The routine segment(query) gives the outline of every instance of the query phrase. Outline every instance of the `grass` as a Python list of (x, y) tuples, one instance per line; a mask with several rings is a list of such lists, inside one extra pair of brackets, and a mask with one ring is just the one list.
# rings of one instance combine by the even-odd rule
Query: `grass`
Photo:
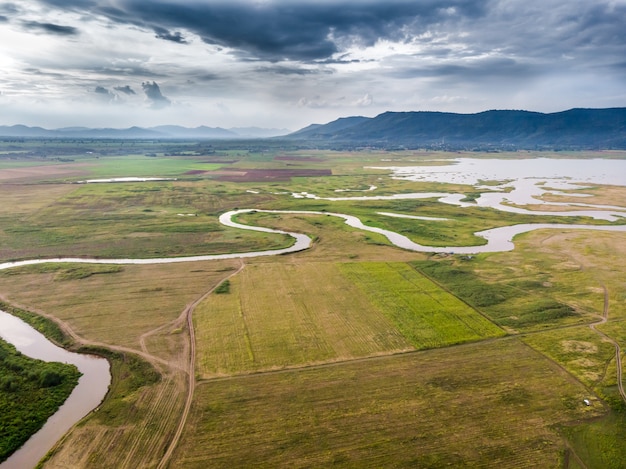
[[(252, 204), (253, 194), (242, 191), (220, 193), (215, 186), (198, 183), (184, 183), (168, 185), (148, 183), (144, 184), (89, 185), (75, 186), (74, 192), (58, 194), (52, 190), (53, 200), (24, 219), (23, 214), (33, 203), (25, 200), (26, 207), (16, 206), (5, 214), (0, 232), (0, 259), (70, 256), (78, 252), (86, 256), (109, 257), (158, 257), (237, 252), (281, 248), (293, 243), (291, 239), (284, 236), (223, 228), (216, 219), (219, 213), (236, 207)], [(190, 213), (198, 216), (192, 217), (178, 215)]]
[(488, 280), (476, 271), (484, 265), (480, 257), (468, 262), (468, 256), (452, 256), (441, 258), (434, 256), (428, 261), (418, 261), (414, 263), (417, 269), (444, 286), (454, 294), (482, 312), (500, 326), (512, 333), (549, 328), (559, 324), (581, 323), (585, 317), (573, 307), (556, 299), (541, 277), (532, 280), (507, 277), (498, 281)]
[(554, 426), (590, 416), (602, 415), (602, 409), (584, 407), (581, 399), (587, 394), (584, 388), (551, 362), (516, 340), (509, 340), (450, 348), (311, 369), (204, 382), (198, 387), (189, 423), (172, 462), (173, 467), (243, 467), (253, 461), (256, 467), (526, 467), (561, 467), (563, 454), (561, 437)]
[[(54, 265), (52, 271), (43, 273), (32, 272), (33, 268), (47, 270), (45, 266), (31, 266), (13, 270), (16, 274), (2, 277), (2, 291), (13, 304), (28, 304), (29, 308), (50, 313), (62, 320), (67, 321), (74, 331), (85, 338), (115, 345), (138, 347), (140, 335), (176, 319), (187, 304), (195, 300), (226, 277), (230, 271), (223, 269), (237, 266), (236, 259), (209, 263), (196, 263), (138, 266), (129, 265), (110, 273), (58, 281), (59, 272)], [(90, 265), (81, 264), (74, 266), (67, 264), (62, 269), (88, 269)], [(98, 269), (111, 266), (94, 266)]]
[(563, 431), (575, 447), (578, 455), (585, 463), (587, 468), (623, 469), (626, 459), (626, 447), (623, 443), (623, 437), (626, 433), (626, 416), (622, 413), (613, 413), (604, 418), (588, 422), (575, 426), (564, 426)]
[(59, 467), (72, 460), (72, 467), (156, 467), (169, 441), (170, 436), (174, 431), (184, 404), (184, 398), (179, 381), (184, 379), (182, 373), (173, 375), (167, 374), (160, 375), (153, 366), (132, 354), (116, 352), (100, 347), (84, 347), (81, 351), (95, 353), (106, 356), (111, 363), (112, 383), (105, 401), (91, 417), (80, 422), (64, 439), (63, 443), (54, 447), (52, 451), (44, 458), (43, 467)]
[(247, 265), (241, 273), (230, 279), (230, 294), (212, 295), (196, 308), (194, 315), (197, 342), (198, 370), (201, 376), (211, 376), (287, 367), (359, 357), (408, 349), (410, 345), (384, 314), (363, 295), (361, 290), (342, 274), (342, 268), (334, 263), (292, 264), (259, 263)]
[(342, 271), (361, 288), (361, 292), (386, 315), (415, 347), (420, 349), (440, 347), (504, 335), (503, 331), (482, 316), (476, 311), (404, 263), (353, 263), (342, 265)]
[(54, 273), (54, 281), (77, 280), (87, 278), (93, 275), (117, 273), (123, 271), (124, 267), (120, 265), (84, 264), (71, 264), (50, 262), (52, 263), (38, 264), (29, 266), (25, 266), (19, 269), (12, 269), (0, 271), (0, 276), (5, 277), (9, 277), (14, 275), (33, 274)]
[(186, 171), (198, 170), (211, 171), (219, 168), (223, 165), (205, 163), (192, 158), (175, 158), (161, 157), (157, 158), (141, 155), (126, 155), (119, 157), (110, 157), (104, 158), (92, 166), (91, 170), (92, 178), (135, 177), (174, 177), (183, 175)]
[[(586, 386), (607, 401), (619, 407), (619, 397), (615, 395), (615, 366), (614, 362), (615, 352), (614, 347), (599, 335), (586, 326), (547, 331), (528, 335), (523, 338), (524, 342), (561, 365)], [(590, 396), (595, 406), (600, 404), (595, 398)]]

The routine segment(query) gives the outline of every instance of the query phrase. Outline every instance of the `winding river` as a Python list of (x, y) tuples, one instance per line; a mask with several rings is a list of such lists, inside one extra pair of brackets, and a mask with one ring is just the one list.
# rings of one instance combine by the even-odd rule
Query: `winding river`
[[(316, 215), (331, 216), (341, 218), (351, 227), (383, 235), (394, 245), (407, 250), (419, 252), (444, 252), (466, 254), (506, 251), (514, 249), (513, 238), (519, 234), (539, 229), (558, 229), (597, 230), (626, 232), (626, 225), (538, 224), (522, 224), (488, 230), (474, 233), (486, 240), (486, 244), (478, 246), (461, 246), (439, 247), (421, 245), (396, 232), (366, 225), (357, 217), (339, 213), (308, 211), (293, 211), (238, 209), (223, 214), (218, 218), (221, 224), (234, 228), (290, 235), (295, 241), (289, 248), (252, 252), (165, 258), (139, 259), (105, 259), (71, 258), (38, 259), (1, 263), (0, 270), (29, 265), (57, 262), (103, 264), (157, 264), (268, 256), (297, 252), (309, 248), (312, 242), (311, 238), (304, 234), (242, 224), (232, 220), (236, 215), (254, 212), (285, 214)], [(78, 385), (70, 397), (55, 415), (51, 417), (42, 430), (32, 437), (23, 447), (4, 463), (0, 465), (2, 469), (34, 466), (47, 451), (80, 419), (100, 404), (110, 384), (110, 374), (106, 360), (70, 353), (51, 344), (45, 338), (21, 321), (6, 313), (0, 311), (0, 336), (17, 347), (23, 354), (37, 358), (75, 363), (83, 374)], [(607, 217), (607, 212), (598, 211), (588, 214), (597, 218)], [(451, 194), (434, 194), (446, 200), (440, 201), (450, 203)], [(403, 194), (398, 196), (381, 198), (407, 198), (411, 195)], [(624, 212), (609, 214), (613, 216), (624, 217)], [(433, 197), (433, 194), (421, 194), (420, 197)], [(402, 216), (396, 214), (384, 213), (389, 216)], [(354, 196), (353, 200), (365, 199)], [(550, 215), (560, 215), (551, 211)], [(371, 200), (379, 197), (366, 197)], [(584, 215), (580, 211), (575, 215)], [(433, 222), (439, 221), (431, 218)]]
[(44, 336), (20, 319), (0, 310), (0, 337), (6, 341), (12, 343), (20, 352), (29, 357), (50, 362), (54, 361), (72, 364), (76, 366), (82, 374), (77, 385), (65, 402), (37, 433), (32, 436), (24, 445), (0, 465), (1, 469), (22, 469), (35, 466), (61, 437), (78, 421), (84, 417), (101, 403), (105, 396), (111, 380), (108, 361), (102, 358), (89, 355), (73, 353), (57, 346), (47, 340)]

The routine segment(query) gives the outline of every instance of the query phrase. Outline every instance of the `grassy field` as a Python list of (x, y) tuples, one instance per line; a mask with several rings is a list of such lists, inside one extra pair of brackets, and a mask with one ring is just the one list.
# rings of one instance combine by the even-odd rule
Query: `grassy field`
[(523, 338), (524, 342), (561, 365), (586, 386), (603, 398), (611, 401), (619, 406), (619, 398), (616, 394), (615, 350), (613, 346), (586, 325), (572, 328), (547, 331), (528, 335)]
[(581, 401), (589, 392), (551, 362), (516, 340), (488, 344), (470, 345), (303, 370), (207, 381), (199, 385), (189, 424), (171, 467), (243, 467), (253, 462), (256, 467), (528, 467), (562, 468), (563, 444), (556, 426), (604, 413), (601, 406), (588, 408)]
[(473, 309), (407, 265), (398, 263), (359, 263), (341, 265), (343, 272), (361, 288), (361, 294), (369, 298), (396, 326), (409, 341), (418, 349), (439, 347), (494, 337), (504, 336), (504, 332)]
[[(256, 213), (241, 214), (239, 222), (305, 233), (313, 239), (312, 248), (301, 253), (255, 259), (140, 266), (48, 264), (0, 272), (0, 294), (6, 307), (15, 306), (58, 319), (62, 329), (73, 331), (75, 344), (108, 356), (113, 364), (113, 386), (101, 408), (74, 428), (47, 459), (43, 467), (214, 467), (256, 465), (263, 467), (522, 467), (611, 468), (623, 461), (624, 414), (617, 390), (613, 345), (588, 326), (601, 320), (607, 293), (607, 323), (595, 327), (626, 347), (626, 296), (621, 261), (626, 253), (623, 233), (539, 231), (517, 237), (515, 251), (474, 256), (427, 255), (393, 248), (383, 236), (350, 228), (334, 216)], [(506, 224), (553, 221), (557, 218), (510, 214), (479, 207), (463, 209), (431, 199), (374, 201), (297, 199), (290, 194), (303, 192), (329, 198), (421, 192), (456, 192), (472, 198), (474, 187), (394, 180), (376, 166), (434, 164), (433, 159), (494, 156), (472, 153), (297, 150), (230, 143), (92, 141), (89, 149), (77, 142), (40, 142), (0, 145), (0, 260), (64, 256), (147, 257), (237, 252), (275, 248), (292, 243), (285, 236), (226, 228), (218, 224), (218, 214), (237, 208), (329, 211), (356, 215), (369, 225), (395, 230), (420, 243), (443, 246), (482, 242), (472, 232)], [(171, 176), (177, 181), (92, 185), (67, 183), (91, 177)], [(623, 189), (598, 186), (586, 202), (623, 206)], [(377, 212), (449, 218), (444, 222), (391, 218)], [(600, 154), (510, 154), (497, 157), (596, 157)], [(179, 426), (184, 431), (171, 461), (163, 460)], [(192, 316), (196, 340), (187, 325)], [(186, 404), (192, 409), (185, 424)]]
[[(549, 272), (541, 270), (533, 274), (526, 272), (517, 273), (512, 270), (526, 267), (522, 261), (515, 263), (509, 259), (509, 263), (516, 266), (511, 269), (493, 259), (494, 255), (485, 255), (469, 258), (465, 256), (434, 256), (428, 261), (419, 261), (414, 264), (419, 270), (443, 285), (460, 298), (477, 308), (496, 323), (511, 333), (550, 328), (557, 326), (588, 322), (597, 317), (601, 310), (582, 309), (582, 305), (573, 304), (564, 292), (562, 287), (554, 288)], [(602, 292), (594, 291), (584, 297), (601, 308)], [(497, 278), (488, 276), (497, 269)], [(547, 265), (550, 260), (542, 259), (541, 264)]]
[(71, 264), (60, 264), (31, 266), (0, 273), (3, 293), (9, 302), (20, 305), (28, 305), (29, 309), (52, 313), (58, 318), (68, 323), (75, 333), (87, 339), (114, 345), (139, 348), (139, 339), (141, 335), (175, 320), (187, 304), (193, 302), (220, 282), (234, 270), (239, 262), (235, 260), (146, 266), (118, 266), (78, 265), (83, 271), (89, 267), (97, 271), (107, 268), (113, 271), (87, 276), (83, 275), (73, 278), (67, 273), (77, 268)]
[(367, 300), (360, 289), (342, 274), (342, 267), (332, 263), (274, 264), (247, 264), (245, 269), (231, 280), (229, 293), (212, 295), (199, 306), (194, 314), (198, 351), (198, 373), (204, 377), (287, 367), (354, 358), (410, 349), (410, 343), (378, 307)]

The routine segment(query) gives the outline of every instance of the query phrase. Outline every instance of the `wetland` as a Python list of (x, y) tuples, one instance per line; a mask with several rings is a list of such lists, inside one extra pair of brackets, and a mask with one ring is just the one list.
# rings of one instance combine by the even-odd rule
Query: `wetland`
[[(44, 467), (167, 467), (221, 466), (253, 459), (266, 466), (289, 464), (383, 464), (393, 458), (401, 466), (437, 464), (538, 465), (556, 467), (581, 456), (589, 467), (618, 467), (619, 455), (604, 456), (600, 448), (619, 439), (619, 414), (624, 405), (617, 388), (619, 360), (592, 327), (606, 311), (606, 322), (595, 327), (620, 344), (624, 293), (614, 255), (623, 249), (624, 181), (603, 177), (620, 175), (626, 155), (597, 153), (560, 155), (466, 155), (426, 152), (349, 152), (274, 150), (260, 153), (230, 146), (173, 158), (151, 148), (152, 157), (82, 157), (73, 162), (39, 162), (29, 181), (26, 163), (18, 173), (14, 161), (0, 186), (2, 208), (0, 293), (8, 303), (57, 318), (84, 343), (112, 356), (110, 391), (100, 408), (70, 430), (45, 459)], [(436, 423), (454, 419), (462, 433), (451, 431), (441, 447), (407, 444), (425, 431), (442, 433)], [(372, 394), (366, 383), (380, 362), (394, 385), (380, 387), (376, 398), (357, 406), (356, 402)], [(233, 435), (283, 407), (281, 419), (267, 419), (243, 451)], [(159, 178), (158, 171), (141, 173), (136, 169), (154, 161), (165, 180), (129, 180), (75, 185), (70, 182), (107, 178)], [(524, 441), (506, 432), (495, 414), (502, 410), (517, 434), (530, 435)], [(441, 173), (464, 172), (471, 161), (473, 179), (441, 179)], [(596, 176), (590, 171), (567, 173), (578, 162), (605, 169)], [(437, 417), (425, 414), (426, 401), (438, 400)], [(302, 387), (319, 391), (307, 401), (296, 398)], [(289, 166), (289, 178), (265, 178), (265, 169), (278, 174)], [(423, 366), (423, 380), (415, 381), (406, 370)], [(468, 372), (463, 385), (454, 377), (460, 366)], [(128, 450), (120, 455), (106, 451), (112, 444)], [(485, 461), (471, 450), (477, 446), (490, 455)], [(328, 439), (338, 425), (346, 438)], [(479, 406), (479, 402), (499, 402), (494, 411)], [(420, 389), (419, 395), (407, 396), (403, 388)], [(403, 402), (413, 410), (398, 413), (397, 405)], [(211, 455), (198, 449), (205, 447), (222, 448)], [(604, 437), (597, 432), (598, 422), (606, 422)], [(528, 174), (517, 165), (536, 165)], [(46, 178), (41, 165), (55, 168)], [(325, 448), (303, 443), (313, 438)], [(532, 427), (538, 417), (546, 424)]]

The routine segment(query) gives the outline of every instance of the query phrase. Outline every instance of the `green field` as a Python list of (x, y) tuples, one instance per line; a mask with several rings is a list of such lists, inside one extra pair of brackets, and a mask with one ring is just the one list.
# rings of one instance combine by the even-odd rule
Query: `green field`
[(494, 337), (504, 336), (504, 332), (469, 306), (405, 264), (360, 263), (358, 264), (344, 264), (341, 269), (361, 288), (362, 294), (366, 296), (389, 317), (406, 338), (418, 349), (439, 347)]
[(378, 307), (370, 302), (352, 282), (342, 274), (342, 267), (335, 264), (316, 263), (312, 264), (248, 264), (243, 271), (231, 280), (230, 292), (226, 294), (212, 295), (199, 306), (194, 315), (198, 348), (198, 370), (201, 376), (213, 376), (342, 360), (410, 349), (410, 343)]

